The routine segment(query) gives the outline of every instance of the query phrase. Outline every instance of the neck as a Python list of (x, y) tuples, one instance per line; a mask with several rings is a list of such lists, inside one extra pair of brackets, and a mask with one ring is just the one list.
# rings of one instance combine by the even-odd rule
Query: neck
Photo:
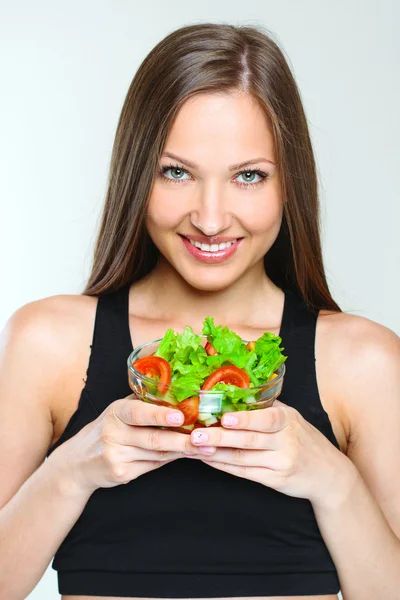
[(149, 299), (153, 315), (157, 318), (168, 321), (181, 321), (185, 323), (202, 320), (209, 315), (214, 317), (216, 324), (245, 324), (251, 327), (270, 319), (273, 323), (275, 315), (280, 316), (282, 300), (282, 291), (268, 277), (265, 272), (263, 260), (256, 264), (229, 287), (215, 291), (206, 291), (197, 289), (188, 284), (172, 266), (161, 255), (159, 263), (155, 268), (141, 283), (142, 290)]

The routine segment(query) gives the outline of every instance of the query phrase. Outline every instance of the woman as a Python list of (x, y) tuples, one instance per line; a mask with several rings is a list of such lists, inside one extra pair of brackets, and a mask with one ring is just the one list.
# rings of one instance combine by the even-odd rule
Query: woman
[[(324, 272), (319, 235), (317, 185), (313, 153), (299, 93), (280, 48), (262, 29), (205, 23), (184, 27), (168, 35), (148, 54), (131, 84), (120, 118), (113, 153), (107, 197), (89, 281), (82, 295), (47, 297), (17, 309), (4, 330), (1, 369), (1, 436), (2, 477), (0, 523), (0, 596), (11, 600), (23, 598), (34, 588), (53, 556), (63, 600), (98, 598), (138, 598), (250, 597), (333, 600), (341, 587), (345, 600), (394, 599), (400, 588), (399, 390), (400, 340), (391, 330), (368, 319), (343, 313), (330, 294)], [(169, 326), (180, 332), (189, 324), (198, 333), (207, 314), (251, 341), (267, 330), (280, 335), (288, 358), (281, 398), (269, 409), (226, 414), (221, 427), (198, 429), (187, 435), (172, 429), (182, 423), (182, 412), (144, 403), (129, 393), (125, 361), (134, 346), (163, 335)]]

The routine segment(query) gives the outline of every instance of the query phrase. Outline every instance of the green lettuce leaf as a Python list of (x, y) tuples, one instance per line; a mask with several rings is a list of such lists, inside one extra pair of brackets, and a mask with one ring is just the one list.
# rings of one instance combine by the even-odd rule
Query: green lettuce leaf
[(221, 383), (217, 383), (212, 389), (214, 391), (224, 391), (224, 398), (221, 406), (225, 406), (229, 404), (233, 404), (235, 405), (240, 401), (246, 400), (248, 398), (252, 395), (252, 391), (248, 388), (241, 388), (234, 385)]
[(178, 361), (183, 363), (190, 362), (190, 356), (193, 350), (196, 352), (200, 347), (202, 339), (200, 335), (194, 334), (193, 330), (190, 326), (186, 326), (184, 332), (181, 334), (177, 334), (175, 339), (176, 343), (175, 352), (173, 358), (173, 362)]
[(242, 354), (247, 352), (245, 344), (237, 334), (232, 331), (226, 326), (215, 326), (213, 317), (208, 316), (204, 319), (202, 333), (207, 336), (208, 340), (219, 354)]
[(173, 386), (173, 391), (174, 395), (179, 402), (194, 395), (195, 392), (198, 391), (202, 384), (202, 377), (197, 374), (193, 372), (186, 375), (174, 374), (171, 379), (171, 383), (174, 387)]
[(174, 355), (176, 350), (176, 340), (177, 334), (170, 327), (166, 332), (160, 343), (158, 348), (154, 354), (154, 355), (162, 358), (169, 362), (170, 362)]
[(255, 349), (259, 360), (257, 365), (253, 371), (254, 374), (260, 381), (265, 382), (279, 367), (288, 357), (282, 354), (284, 347), (280, 347), (282, 340), (280, 336), (277, 336), (270, 332), (265, 332), (261, 337), (256, 340)]

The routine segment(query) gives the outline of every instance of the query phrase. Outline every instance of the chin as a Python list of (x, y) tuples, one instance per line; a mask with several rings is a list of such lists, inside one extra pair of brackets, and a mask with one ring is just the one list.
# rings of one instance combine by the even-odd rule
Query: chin
[(180, 272), (181, 277), (191, 286), (195, 289), (206, 292), (216, 292), (224, 290), (228, 288), (232, 285), (239, 279), (241, 275), (239, 274), (235, 277), (230, 276), (230, 278), (226, 272), (225, 276), (219, 272), (220, 273), (215, 273), (214, 277), (206, 277), (208, 276), (200, 277), (196, 277), (194, 272), (187, 276), (182, 272)]

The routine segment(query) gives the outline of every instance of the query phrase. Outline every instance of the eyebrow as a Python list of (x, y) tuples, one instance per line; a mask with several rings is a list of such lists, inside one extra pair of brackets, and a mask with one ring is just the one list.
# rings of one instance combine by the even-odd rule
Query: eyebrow
[[(259, 157), (257, 158), (251, 159), (240, 163), (231, 165), (228, 167), (229, 171), (234, 171), (246, 166), (249, 165), (261, 162), (267, 162), (275, 166), (274, 162), (263, 157)], [(191, 168), (196, 169), (198, 168), (198, 165), (169, 152), (163, 152), (162, 155), (179, 161)]]

